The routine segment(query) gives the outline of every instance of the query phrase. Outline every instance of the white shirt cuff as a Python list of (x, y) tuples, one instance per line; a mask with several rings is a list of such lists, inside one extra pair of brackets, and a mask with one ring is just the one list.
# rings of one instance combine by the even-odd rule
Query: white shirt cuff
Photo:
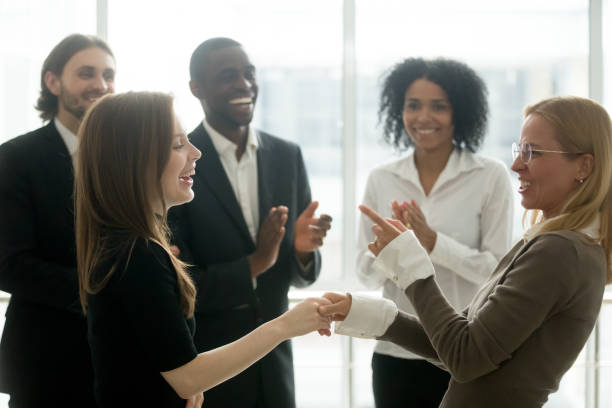
[(391, 280), (400, 288), (404, 290), (414, 282), (420, 279), (424, 279), (430, 276), (434, 275), (434, 269), (428, 254), (426, 250), (422, 247), (412, 230), (407, 230), (390, 242), (379, 254), (373, 264), (373, 267), (382, 272), (387, 278)]
[(374, 338), (382, 336), (393, 322), (398, 313), (398, 308), (391, 300), (360, 295), (352, 294), (352, 299), (351, 308), (344, 321), (335, 323), (335, 333), (354, 337), (365, 338)]

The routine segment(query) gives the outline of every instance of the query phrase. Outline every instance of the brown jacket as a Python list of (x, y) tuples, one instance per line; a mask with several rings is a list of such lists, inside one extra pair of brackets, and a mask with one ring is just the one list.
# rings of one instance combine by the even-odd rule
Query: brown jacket
[(528, 242), (520, 241), (502, 260), (465, 311), (459, 314), (447, 303), (432, 276), (415, 282), (406, 289), (406, 294), (414, 305), (418, 318), (401, 312), (386, 332), (380, 339), (394, 342), (441, 365), (451, 373), (452, 377), (448, 390), (440, 406), (445, 408), (482, 407), (541, 407), (547, 400), (549, 394), (556, 391), (562, 376), (572, 365), (585, 343), (596, 321), (601, 305), (606, 278), (606, 262), (603, 248), (579, 232), (559, 231), (538, 236)]

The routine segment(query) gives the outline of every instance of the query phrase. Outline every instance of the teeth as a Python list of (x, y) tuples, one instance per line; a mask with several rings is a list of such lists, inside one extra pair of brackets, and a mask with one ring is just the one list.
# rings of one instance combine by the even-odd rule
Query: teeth
[(417, 132), (423, 134), (430, 134), (434, 132), (434, 129), (417, 129)]
[(230, 104), (248, 104), (252, 103), (252, 98), (250, 97), (245, 97), (241, 98), (236, 98), (229, 101)]
[(531, 184), (531, 183), (527, 181), (521, 180), (520, 182), (521, 184), (521, 188), (524, 189), (528, 188)]
[(179, 176), (179, 178), (185, 178), (195, 175), (195, 170), (193, 170), (187, 174)]

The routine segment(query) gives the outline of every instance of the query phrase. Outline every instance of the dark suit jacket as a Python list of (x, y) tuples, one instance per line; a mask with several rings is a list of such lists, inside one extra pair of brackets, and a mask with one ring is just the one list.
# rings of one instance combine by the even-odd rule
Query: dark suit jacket
[(40, 397), (46, 406), (93, 406), (93, 377), (87, 338), (86, 322), (78, 301), (73, 202), (73, 169), (70, 155), (52, 120), (48, 125), (0, 145), (0, 290), (11, 293), (0, 348), (0, 392), (28, 398)]
[[(279, 205), (288, 206), (289, 213), (285, 234), (276, 264), (257, 278), (257, 288), (253, 289), (247, 257), (257, 248), (250, 235), (237, 200), (210, 137), (201, 123), (189, 136), (192, 143), (204, 153), (198, 163), (193, 188), (196, 196), (191, 203), (177, 207), (171, 211), (170, 220), (175, 232), (177, 242), (186, 260), (194, 264), (192, 275), (197, 286), (196, 327), (195, 340), (199, 353), (229, 343), (248, 333), (261, 324), (278, 316), (288, 309), (287, 294), (290, 286), (303, 287), (313, 283), (320, 271), (320, 256), (317, 250), (314, 254), (314, 268), (309, 277), (300, 266), (294, 252), (294, 222), (311, 201), (309, 184), (300, 149), (297, 145), (258, 131), (259, 142), (257, 153), (260, 224), (266, 218), (270, 208)], [(266, 407), (290, 408), (295, 406), (292, 355), (290, 342), (285, 342), (273, 350), (270, 354), (238, 376), (205, 393), (205, 403), (208, 408), (225, 407), (253, 407), (257, 398), (264, 401)]]

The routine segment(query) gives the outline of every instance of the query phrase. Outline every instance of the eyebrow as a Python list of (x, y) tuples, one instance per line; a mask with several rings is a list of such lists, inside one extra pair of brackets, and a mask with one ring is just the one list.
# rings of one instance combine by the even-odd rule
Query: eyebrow
[[(450, 103), (448, 99), (445, 99), (437, 98), (435, 99), (431, 99), (430, 102), (437, 102)], [(419, 98), (410, 97), (406, 100), (409, 101), (421, 102), (423, 100)]]

